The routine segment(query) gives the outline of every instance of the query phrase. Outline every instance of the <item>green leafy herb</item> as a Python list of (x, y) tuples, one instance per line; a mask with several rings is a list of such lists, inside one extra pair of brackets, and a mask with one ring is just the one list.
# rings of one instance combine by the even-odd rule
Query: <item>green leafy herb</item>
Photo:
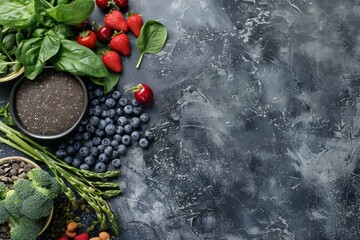
[(6, 104), (6, 105), (0, 108), (0, 117), (1, 115), (4, 119), (4, 121), (7, 125), (12, 126), (15, 124), (13, 119), (11, 115), (10, 115), (8, 111), (9, 105), (9, 103)]
[(167, 38), (167, 28), (161, 23), (157, 21), (153, 20), (149, 20), (144, 24), (142, 28), (139, 36), (137, 40), (136, 41), (136, 45), (140, 53), (140, 57), (138, 62), (135, 68), (139, 68), (143, 58), (144, 54), (148, 53), (151, 54), (155, 54), (161, 51), (161, 50), (164, 46)]
[(91, 77), (91, 79), (95, 84), (99, 85), (104, 86), (104, 93), (106, 93), (110, 92), (112, 88), (113, 88), (118, 84), (119, 78), (119, 74), (113, 72), (109, 72), (108, 76), (101, 78)]

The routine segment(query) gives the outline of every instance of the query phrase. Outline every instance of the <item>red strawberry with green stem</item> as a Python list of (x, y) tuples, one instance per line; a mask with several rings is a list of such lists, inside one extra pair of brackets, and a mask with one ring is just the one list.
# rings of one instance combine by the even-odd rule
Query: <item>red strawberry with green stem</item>
[(110, 48), (113, 50), (117, 51), (124, 56), (130, 56), (130, 43), (129, 39), (127, 35), (123, 33), (120, 33), (116, 35), (110, 40)]
[(110, 51), (105, 52), (105, 53), (102, 58), (102, 60), (107, 69), (112, 70), (112, 71), (120, 73), (122, 70), (121, 58), (119, 54), (117, 52), (109, 50)]
[(126, 22), (128, 26), (128, 27), (133, 34), (137, 37), (140, 35), (141, 30), (143, 22), (141, 15), (138, 14), (133, 12), (130, 12), (127, 17)]
[(105, 15), (104, 20), (105, 25), (106, 25), (117, 31), (121, 31), (124, 33), (126, 33), (128, 31), (128, 27), (123, 17), (122, 13), (118, 10), (112, 10), (107, 14)]

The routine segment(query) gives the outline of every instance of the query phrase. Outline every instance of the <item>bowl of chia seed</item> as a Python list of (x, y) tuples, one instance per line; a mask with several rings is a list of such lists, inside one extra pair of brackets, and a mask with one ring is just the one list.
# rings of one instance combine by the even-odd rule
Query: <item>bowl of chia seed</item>
[(72, 74), (58, 71), (52, 67), (45, 67), (41, 73), (33, 80), (30, 80), (24, 76), (15, 83), (10, 95), (10, 105), (9, 109), (16, 125), (21, 131), (31, 137), (39, 139), (57, 139), (63, 137), (71, 132), (80, 122), (86, 112), (88, 101), (87, 89), (81, 78)]

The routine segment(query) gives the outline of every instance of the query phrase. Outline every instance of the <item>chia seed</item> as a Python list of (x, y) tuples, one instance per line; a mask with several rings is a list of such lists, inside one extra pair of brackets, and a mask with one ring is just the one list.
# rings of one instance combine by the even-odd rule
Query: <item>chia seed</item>
[(81, 115), (82, 110), (84, 106), (84, 94), (78, 81), (70, 74), (57, 71), (53, 69), (44, 69), (42, 73), (34, 80), (25, 80), (20, 87), (16, 95), (16, 110), (19, 118), (24, 126), (33, 133), (41, 135), (54, 135), (62, 133), (72, 127)]

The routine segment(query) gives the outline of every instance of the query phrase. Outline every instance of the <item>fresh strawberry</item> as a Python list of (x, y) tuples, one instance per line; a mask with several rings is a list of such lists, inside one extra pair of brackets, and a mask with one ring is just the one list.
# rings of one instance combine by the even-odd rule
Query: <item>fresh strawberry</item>
[(109, 0), (96, 0), (96, 4), (100, 9), (105, 10), (106, 10), (106, 9), (109, 5)]
[(96, 34), (97, 38), (100, 42), (105, 43), (110, 39), (113, 33), (113, 31), (110, 27), (105, 25), (106, 26), (101, 26), (98, 30), (97, 28)]
[(88, 233), (85, 232), (85, 233), (80, 234), (75, 237), (74, 240), (89, 240), (90, 237)]
[(104, 20), (105, 25), (106, 25), (117, 31), (121, 31), (124, 33), (128, 31), (128, 27), (123, 17), (122, 13), (118, 10), (113, 10), (106, 14)]
[(128, 27), (133, 34), (137, 37), (141, 34), (140, 33), (143, 22), (141, 15), (132, 12), (131, 11), (126, 20)]
[(113, 0), (116, 5), (120, 8), (125, 8), (128, 4), (128, 0)]
[(130, 56), (130, 43), (129, 39), (127, 35), (123, 33), (122, 33), (115, 35), (110, 41), (110, 48), (113, 50), (117, 51), (123, 55), (126, 56)]
[(109, 50), (111, 51), (108, 51), (103, 55), (102, 60), (104, 64), (106, 67), (107, 68), (115, 72), (121, 72), (122, 70), (121, 58), (119, 54), (117, 52), (113, 51)]

